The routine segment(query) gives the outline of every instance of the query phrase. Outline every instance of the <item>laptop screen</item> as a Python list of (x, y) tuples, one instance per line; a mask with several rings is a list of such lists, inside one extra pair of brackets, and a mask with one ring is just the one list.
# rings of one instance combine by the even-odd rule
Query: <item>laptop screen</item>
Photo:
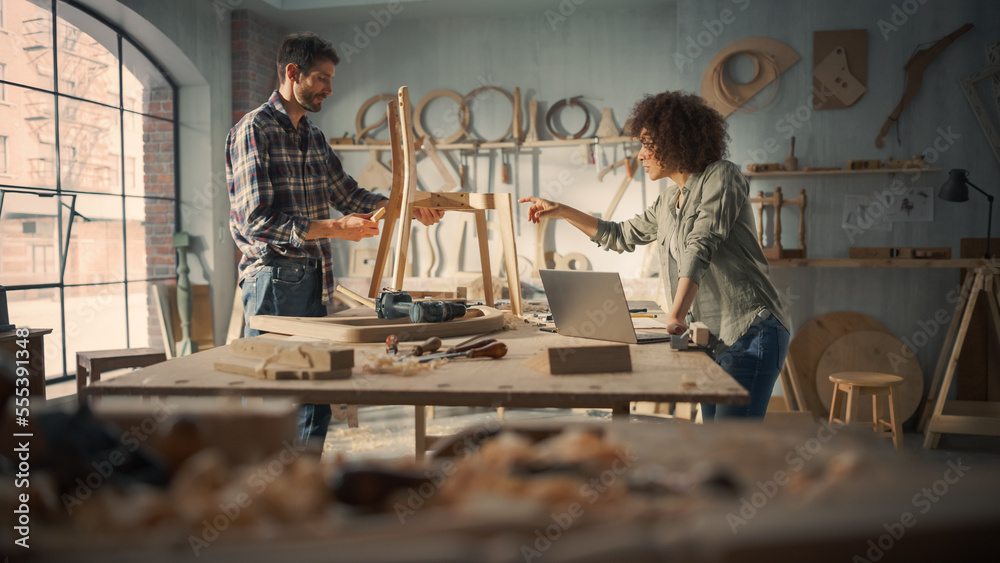
[(554, 322), (562, 335), (627, 343), (637, 343), (636, 337), (621, 281), (618, 272), (603, 272), (560, 270), (539, 270)]

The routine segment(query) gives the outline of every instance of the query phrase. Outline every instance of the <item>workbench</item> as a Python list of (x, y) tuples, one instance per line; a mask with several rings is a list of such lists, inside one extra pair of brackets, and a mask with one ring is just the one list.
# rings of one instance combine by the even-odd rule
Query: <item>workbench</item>
[[(372, 514), (347, 512), (333, 499), (321, 515), (287, 515), (277, 521), (248, 513), (266, 500), (253, 491), (246, 516), (217, 533), (217, 540), (202, 548), (200, 560), (240, 563), (287, 561), (510, 563), (520, 560), (547, 563), (603, 563), (621, 561), (684, 561), (692, 563), (899, 561), (979, 561), (993, 547), (1000, 518), (1000, 505), (992, 501), (1000, 491), (996, 465), (979, 458), (931, 462), (895, 452), (867, 429), (810, 425), (771, 425), (747, 421), (727, 421), (704, 425), (671, 422), (640, 424), (590, 422), (568, 427), (599, 430), (626, 453), (631, 464), (619, 479), (615, 474), (603, 486), (625, 485), (628, 495), (573, 487), (564, 502), (515, 494), (501, 504), (471, 497), (462, 506), (444, 505), (439, 488), (419, 500), (424, 504), (403, 520), (391, 508)], [(202, 515), (158, 521), (156, 528), (146, 528), (123, 516), (102, 527), (70, 528), (45, 521), (31, 531), (39, 560), (81, 563), (167, 563), (196, 561), (189, 538), (202, 536)], [(559, 430), (565, 424), (507, 423), (506, 430)], [(434, 475), (447, 462), (471, 461), (474, 453), (447, 460), (433, 459), (420, 469)], [(661, 491), (641, 484), (659, 480), (676, 488)], [(206, 512), (210, 521), (221, 514), (210, 501)], [(584, 508), (567, 520), (569, 501)], [(718, 487), (695, 486), (710, 475)], [(545, 556), (525, 557), (525, 546)], [(538, 473), (534, 479), (552, 478), (552, 473)], [(500, 462), (495, 473), (507, 474)], [(404, 493), (397, 502), (411, 502)], [(481, 489), (491, 478), (475, 484)], [(556, 473), (570, 479), (573, 473)]]
[[(233, 357), (228, 345), (150, 366), (116, 378), (99, 381), (83, 389), (84, 396), (130, 395), (134, 396), (243, 397), (287, 398), (296, 402), (371, 405), (415, 405), (417, 458), (426, 450), (425, 405), (526, 408), (611, 408), (615, 417), (628, 417), (631, 401), (748, 404), (749, 393), (703, 352), (671, 350), (669, 343), (630, 345), (633, 372), (551, 376), (522, 365), (523, 361), (543, 348), (553, 347), (605, 345), (609, 342), (568, 337), (546, 332), (525, 323), (518, 328), (489, 335), (507, 344), (508, 354), (502, 359), (460, 359), (411, 377), (362, 374), (360, 367), (372, 354), (384, 354), (384, 344), (355, 345), (355, 366), (351, 379), (322, 381), (266, 380), (214, 370), (214, 362)], [(444, 347), (456, 344), (465, 338), (444, 338)]]

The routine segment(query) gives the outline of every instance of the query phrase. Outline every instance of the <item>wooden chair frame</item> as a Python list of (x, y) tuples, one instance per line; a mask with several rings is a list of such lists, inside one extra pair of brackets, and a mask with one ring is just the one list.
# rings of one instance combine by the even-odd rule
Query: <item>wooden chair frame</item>
[(407, 86), (399, 88), (396, 102), (388, 103), (387, 116), (389, 126), (393, 177), (388, 206), (368, 297), (375, 298), (381, 288), (382, 277), (396, 220), (400, 218), (400, 226), (396, 242), (392, 288), (402, 289), (414, 208), (426, 208), (474, 213), (484, 284), (486, 306), (495, 306), (489, 255), (486, 210), (494, 210), (498, 213), (512, 312), (520, 316), (522, 312), (516, 245), (514, 234), (512, 201), (510, 194), (447, 192), (417, 192), (416, 187), (416, 145), (413, 131), (412, 112)]
[[(806, 259), (805, 230), (805, 219), (806, 197), (804, 189), (800, 190), (799, 197), (794, 199), (783, 199), (781, 187), (776, 187), (772, 195), (765, 197), (763, 191), (759, 191), (758, 197), (749, 199), (752, 204), (759, 204), (757, 225), (758, 231), (758, 241), (762, 248), (765, 257), (769, 259)], [(798, 249), (784, 249), (781, 244), (782, 227), (781, 222), (781, 211), (783, 205), (796, 205), (799, 210), (799, 236)], [(773, 245), (767, 248), (763, 247), (763, 213), (766, 206), (774, 206)]]

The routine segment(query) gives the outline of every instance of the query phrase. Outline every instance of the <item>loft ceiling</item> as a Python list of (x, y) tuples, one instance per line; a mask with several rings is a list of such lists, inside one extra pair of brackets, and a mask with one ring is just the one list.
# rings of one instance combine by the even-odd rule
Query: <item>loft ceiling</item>
[[(660, 10), (674, 7), (677, 0), (463, 0), (396, 0), (401, 8), (392, 18), (405, 19), (481, 17), (537, 14), (542, 18), (548, 9), (558, 13), (561, 4), (576, 6), (576, 10), (591, 12), (614, 10), (634, 10), (651, 9)], [(301, 27), (304, 23), (315, 24), (361, 22), (371, 18), (371, 11), (384, 10), (390, 2), (386, 0), (247, 0), (238, 7), (252, 10), (287, 27)]]

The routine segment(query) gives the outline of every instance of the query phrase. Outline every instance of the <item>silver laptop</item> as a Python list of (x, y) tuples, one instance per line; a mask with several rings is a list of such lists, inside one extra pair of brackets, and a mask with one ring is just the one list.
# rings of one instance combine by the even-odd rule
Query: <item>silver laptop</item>
[(671, 339), (666, 332), (638, 332), (634, 329), (623, 287), (618, 273), (562, 270), (539, 270), (554, 322), (562, 335), (634, 344), (641, 344), (657, 342), (667, 342)]

